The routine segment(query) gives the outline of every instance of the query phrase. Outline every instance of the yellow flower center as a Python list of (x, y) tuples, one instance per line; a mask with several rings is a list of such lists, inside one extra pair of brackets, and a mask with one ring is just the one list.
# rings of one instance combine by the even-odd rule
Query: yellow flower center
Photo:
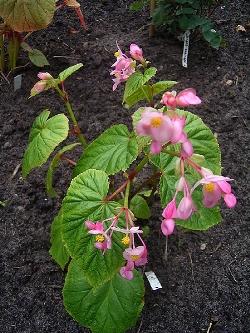
[(156, 128), (160, 127), (163, 121), (161, 117), (154, 117), (156, 118), (151, 119), (151, 126)]
[(100, 243), (104, 242), (105, 238), (104, 236), (100, 234), (101, 235), (97, 235), (95, 238), (97, 242), (102, 242)]
[(120, 55), (120, 51), (119, 50), (115, 52), (114, 55), (117, 59)]
[(129, 245), (130, 241), (130, 237), (127, 235), (123, 237), (121, 241), (124, 245)]
[(138, 255), (132, 255), (130, 256), (133, 261), (135, 261), (139, 259), (141, 257)]
[(209, 184), (205, 184), (204, 187), (205, 191), (208, 192), (213, 192), (215, 189), (215, 184), (213, 183), (207, 183)]

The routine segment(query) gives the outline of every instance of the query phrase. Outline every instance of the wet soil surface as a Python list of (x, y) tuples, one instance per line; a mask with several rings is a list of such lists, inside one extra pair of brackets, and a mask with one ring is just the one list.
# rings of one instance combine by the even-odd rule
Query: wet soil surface
[[(235, 210), (223, 209), (223, 223), (205, 233), (178, 233), (169, 239), (167, 264), (163, 261), (164, 239), (159, 233), (160, 215), (159, 203), (155, 203), (150, 223), (152, 230), (149, 240), (150, 256), (146, 270), (153, 270), (164, 288), (153, 292), (146, 281), (145, 307), (137, 327), (130, 332), (200, 333), (204, 332), (245, 333), (250, 332), (250, 293), (249, 178), (247, 173), (249, 165), (249, 121), (250, 113), (249, 64), (250, 32), (236, 32), (236, 26), (249, 24), (250, 4), (247, 0), (226, 1), (225, 6), (216, 10), (214, 18), (228, 45), (218, 51), (210, 49), (205, 43), (191, 41), (188, 68), (184, 69), (181, 65), (182, 44), (164, 35), (149, 40), (147, 29), (147, 13), (132, 13), (128, 11), (129, 1), (82, 1), (90, 31), (69, 34), (70, 27), (78, 28), (77, 20), (68, 12), (58, 12), (54, 22), (46, 31), (34, 33), (31, 42), (47, 55), (51, 65), (49, 71), (55, 75), (70, 65), (82, 62), (85, 68), (69, 80), (67, 86), (82, 128), (90, 140), (114, 123), (127, 123), (132, 110), (124, 110), (121, 105), (121, 90), (112, 94), (112, 84), (109, 73), (116, 41), (125, 49), (134, 41), (143, 47), (145, 55), (158, 69), (158, 79), (178, 80), (178, 88), (195, 87), (205, 103), (194, 110), (217, 134), (222, 150), (223, 174), (235, 179), (233, 187), (238, 197), (238, 204)], [(64, 311), (61, 293), (64, 275), (48, 255), (50, 223), (60, 204), (60, 200), (49, 200), (45, 194), (43, 178), (46, 167), (33, 172), (25, 182), (21, 177), (20, 168), (13, 177), (14, 169), (20, 164), (27, 142), (30, 126), (35, 117), (47, 106), (55, 113), (63, 112), (63, 107), (57, 97), (51, 93), (28, 100), (29, 90), (36, 80), (37, 69), (29, 65), (16, 71), (23, 74), (23, 88), (14, 93), (12, 78), (9, 85), (2, 77), (0, 84), (0, 126), (1, 130), (0, 201), (6, 201), (6, 206), (0, 209), (0, 270), (0, 293), (1, 297), (0, 320), (0, 331), (4, 333), (68, 333), (89, 332), (80, 326)], [(56, 173), (56, 185), (61, 195), (66, 191), (71, 176), (68, 167), (65, 163)], [(20, 62), (24, 64), (28, 60), (24, 57)]]

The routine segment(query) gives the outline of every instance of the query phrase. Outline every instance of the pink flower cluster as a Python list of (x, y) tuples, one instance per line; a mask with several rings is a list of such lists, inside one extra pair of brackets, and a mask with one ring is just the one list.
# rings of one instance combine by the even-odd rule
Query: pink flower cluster
[(191, 88), (187, 88), (177, 94), (176, 91), (169, 92), (165, 92), (162, 97), (161, 103), (173, 109), (177, 107), (186, 107), (192, 105), (197, 105), (201, 103), (201, 99), (196, 95), (196, 93), (195, 89)]
[[(203, 205), (208, 208), (211, 208), (218, 204), (218, 203), (222, 197), (227, 207), (232, 208), (236, 205), (237, 201), (236, 197), (232, 192), (231, 186), (228, 182), (233, 180), (231, 178), (215, 175), (209, 170), (204, 168), (200, 168), (200, 172), (203, 178), (194, 184), (191, 190), (184, 176), (181, 177), (176, 188), (175, 194), (173, 198), (167, 205), (163, 211), (162, 215), (164, 219), (161, 224), (161, 229), (164, 235), (168, 236), (173, 233), (175, 225), (174, 219), (178, 219), (187, 220), (196, 210), (195, 204), (192, 199), (192, 194), (199, 185), (203, 185)], [(182, 191), (184, 195), (176, 209), (176, 197), (179, 191)]]
[[(88, 230), (88, 234), (95, 235), (95, 247), (104, 252), (112, 248), (112, 238), (113, 232), (118, 232), (124, 234), (120, 242), (126, 247), (123, 253), (123, 257), (126, 261), (125, 265), (120, 269), (120, 273), (122, 277), (129, 280), (133, 279), (133, 271), (135, 267), (144, 266), (147, 262), (147, 249), (145, 244), (143, 240), (140, 235), (144, 232), (138, 227), (134, 226), (133, 219), (133, 214), (128, 209), (124, 209), (126, 220), (126, 228), (121, 228), (117, 226), (118, 222), (120, 216), (122, 211), (117, 215), (111, 218), (105, 220), (101, 222), (86, 221), (85, 225)], [(139, 240), (142, 245), (136, 246), (135, 244), (135, 234)], [(105, 229), (105, 223), (111, 222), (110, 226)]]
[(185, 121), (185, 117), (181, 117), (176, 114), (170, 118), (169, 116), (151, 107), (145, 107), (141, 119), (138, 123), (136, 127), (136, 131), (138, 135), (143, 136), (150, 136), (152, 140), (151, 147), (151, 153), (156, 154), (160, 153), (163, 145), (167, 144), (171, 144), (182, 143), (182, 154), (184, 158), (189, 157), (193, 154), (193, 150), (191, 142), (189, 141), (185, 132), (184, 133)]
[(120, 83), (127, 81), (128, 78), (135, 72), (136, 62), (136, 61), (143, 62), (145, 61), (143, 57), (143, 52), (141, 48), (139, 48), (139, 46), (135, 44), (131, 44), (130, 47), (130, 53), (131, 57), (127, 57), (121, 50), (117, 44), (118, 50), (115, 54), (115, 55), (117, 59), (115, 63), (111, 66), (115, 69), (110, 73), (116, 77), (112, 80), (114, 81), (113, 90), (114, 91)]

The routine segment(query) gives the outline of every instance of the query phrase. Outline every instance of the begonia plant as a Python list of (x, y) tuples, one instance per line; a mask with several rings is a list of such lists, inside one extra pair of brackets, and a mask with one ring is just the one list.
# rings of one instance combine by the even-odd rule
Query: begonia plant
[(0, 19), (2, 18), (3, 22), (0, 21), (0, 71), (3, 72), (6, 67), (6, 56), (8, 59), (8, 70), (15, 70), (19, 53), (21, 48), (28, 53), (29, 58), (32, 63), (39, 67), (43, 67), (49, 64), (44, 54), (39, 50), (31, 47), (27, 42), (28, 37), (30, 36), (32, 32), (46, 28), (51, 22), (56, 11), (60, 8), (64, 8), (66, 7), (73, 8), (79, 18), (81, 26), (85, 29), (87, 29), (83, 14), (81, 10), (80, 5), (76, 0), (26, 0), (0, 0)]
[[(162, 210), (159, 214), (158, 228), (162, 231), (162, 238), (166, 239), (181, 228), (204, 231), (220, 223), (221, 219), (219, 205), (222, 199), (227, 207), (233, 208), (237, 202), (231, 186), (232, 179), (221, 175), (221, 156), (218, 142), (212, 132), (197, 115), (182, 109), (190, 106), (199, 107), (203, 101), (192, 87), (178, 92), (171, 90), (176, 81), (156, 81), (157, 70), (144, 56), (142, 49), (135, 44), (131, 44), (127, 55), (119, 48), (115, 54), (116, 60), (112, 66), (113, 91), (125, 83), (123, 105), (127, 108), (134, 106), (139, 102), (140, 106), (132, 115), (133, 131), (124, 124), (116, 124), (107, 129), (90, 143), (84, 135), (78, 125), (66, 88), (66, 79), (83, 66), (79, 64), (68, 68), (55, 79), (50, 73), (38, 73), (39, 80), (31, 90), (32, 97), (48, 90), (54, 90), (65, 104), (66, 114), (56, 114), (50, 117), (50, 110), (45, 110), (35, 119), (30, 133), (28, 146), (24, 156), (22, 168), (24, 178), (34, 169), (45, 163), (56, 149), (68, 136), (70, 122), (77, 138), (76, 142), (59, 148), (50, 163), (46, 180), (46, 187), (49, 195), (53, 197), (57, 195), (53, 185), (53, 172), (62, 159), (74, 166), (73, 178), (65, 196), (62, 201), (60, 210), (52, 222), (50, 255), (67, 272), (63, 291), (64, 305), (69, 314), (82, 325), (90, 328), (93, 333), (121, 333), (135, 325), (144, 305), (144, 292), (143, 273), (148, 261), (148, 250), (140, 220), (150, 220), (150, 209), (146, 189), (152, 199), (157, 192), (160, 197)], [(82, 145), (82, 155), (76, 162), (66, 156), (67, 152)], [(148, 165), (142, 182), (138, 176)]]

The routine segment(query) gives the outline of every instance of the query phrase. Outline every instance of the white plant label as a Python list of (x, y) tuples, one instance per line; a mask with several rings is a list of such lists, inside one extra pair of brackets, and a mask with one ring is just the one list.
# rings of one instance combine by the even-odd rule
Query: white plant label
[(190, 31), (188, 30), (184, 33), (183, 37), (184, 41), (183, 49), (182, 62), (182, 66), (186, 68), (188, 67), (188, 55), (189, 51), (190, 35)]
[(21, 89), (22, 83), (22, 74), (15, 76), (14, 79), (14, 91), (16, 91), (20, 89)]
[(148, 271), (150, 272), (145, 272), (145, 274), (149, 282), (152, 289), (153, 290), (161, 289), (162, 287), (161, 283), (160, 282), (153, 271)]

